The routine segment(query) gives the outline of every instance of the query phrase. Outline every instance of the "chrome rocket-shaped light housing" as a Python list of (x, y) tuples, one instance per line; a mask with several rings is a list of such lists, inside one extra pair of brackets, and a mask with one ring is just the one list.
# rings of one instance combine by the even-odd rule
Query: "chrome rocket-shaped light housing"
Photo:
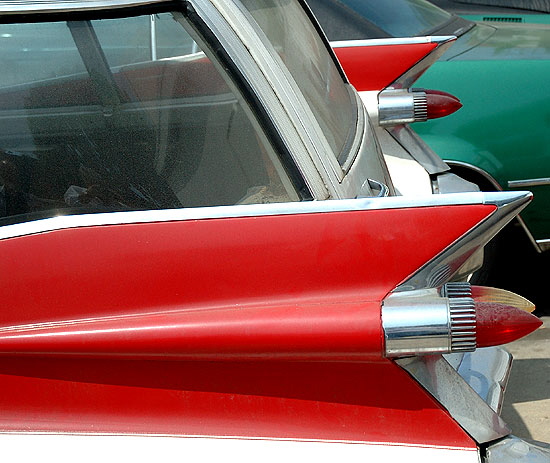
[(415, 88), (409, 89), (396, 89), (390, 88), (382, 91), (378, 96), (378, 121), (381, 126), (390, 126), (417, 122), (421, 122), (450, 115), (462, 107), (459, 99), (448, 93), (440, 91)]
[(534, 310), (534, 305), (522, 297), (508, 291), (492, 288), (473, 286), (466, 282), (458, 282), (444, 284), (440, 289), (431, 289), (399, 292), (391, 295), (385, 300), (382, 310), (382, 321), (385, 337), (385, 352), (387, 357), (398, 357), (427, 354), (456, 353), (473, 351), (478, 347), (486, 347), (508, 343), (524, 336), (538, 328), (542, 323), (539, 319), (528, 312)]

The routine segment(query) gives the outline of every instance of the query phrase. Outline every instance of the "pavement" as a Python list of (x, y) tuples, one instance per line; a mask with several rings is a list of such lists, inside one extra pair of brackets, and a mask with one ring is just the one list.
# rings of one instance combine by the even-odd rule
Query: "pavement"
[(550, 443), (550, 316), (542, 316), (543, 326), (528, 336), (505, 346), (512, 354), (514, 359), (501, 415), (505, 422), (511, 427), (513, 434), (521, 438), (535, 440)]

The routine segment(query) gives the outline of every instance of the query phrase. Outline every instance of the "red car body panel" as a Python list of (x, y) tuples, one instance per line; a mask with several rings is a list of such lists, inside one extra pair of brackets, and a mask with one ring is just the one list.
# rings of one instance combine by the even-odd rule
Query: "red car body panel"
[[(70, 355), (207, 359), (293, 358), (325, 360), (332, 359), (381, 358), (383, 349), (379, 304), (389, 292), (446, 247), (494, 211), (492, 205), (392, 209), (195, 220), (75, 228), (1, 240), (1, 273), (10, 277), (3, 279), (0, 288), (11, 296), (0, 316), (0, 354)], [(454, 226), (441, 229), (430, 224), (451, 222)], [(423, 230), (422, 235), (411, 235), (410, 230)]]
[(300, 362), (208, 362), (33, 359), (2, 359), (0, 366), (0, 380), (2, 387), (0, 425), (3, 431), (50, 432), (138, 433), (180, 435), (228, 436), (372, 442), (475, 449), (475, 444), (441, 406), (399, 367), (388, 359), (376, 363)]
[[(475, 450), (476, 444), (441, 406), (399, 366), (383, 356), (384, 343), (380, 316), (381, 302), (388, 292), (495, 210), (494, 205), (467, 205), (219, 218), (71, 228), (0, 240), (2, 287), (6, 300), (1, 315), (0, 409), (1, 431), (125, 433), (252, 437), (394, 443)], [(411, 235), (410, 230), (423, 230), (421, 235)], [(434, 228), (433, 223), (453, 224)]]
[[(381, 90), (387, 87), (418, 62), (437, 48), (437, 42), (381, 45), (335, 47), (334, 50), (351, 84), (359, 91)], [(377, 72), (369, 72), (374, 68)]]

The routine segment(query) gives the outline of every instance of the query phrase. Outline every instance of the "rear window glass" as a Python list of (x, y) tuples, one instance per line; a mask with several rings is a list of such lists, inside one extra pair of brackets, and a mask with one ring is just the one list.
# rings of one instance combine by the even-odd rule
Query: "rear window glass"
[(299, 3), (287, 0), (242, 0), (242, 3), (255, 19), (271, 45), (282, 59), (300, 89), (327, 139), (335, 155), (340, 161), (345, 160), (350, 145), (356, 132), (357, 110), (354, 97), (342, 78), (326, 45)]
[(181, 14), (166, 13), (128, 18), (31, 24), (0, 24), (0, 62), (5, 63), (0, 74), (0, 225), (62, 214), (68, 214), (275, 202), (298, 200), (297, 194), (250, 108), (219, 65), (196, 42), (200, 40)]
[(451, 19), (452, 15), (425, 0), (393, 0), (389, 1), (371, 0), (307, 0), (307, 1), (331, 40), (360, 39), (387, 37), (404, 37), (424, 35), (439, 28)]

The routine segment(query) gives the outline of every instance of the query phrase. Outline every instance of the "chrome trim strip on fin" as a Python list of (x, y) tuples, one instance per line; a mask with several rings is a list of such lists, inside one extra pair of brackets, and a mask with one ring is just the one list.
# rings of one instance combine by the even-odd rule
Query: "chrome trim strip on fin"
[(477, 443), (486, 443), (507, 436), (511, 431), (506, 424), (494, 410), (461, 378), (457, 372), (446, 360), (442, 355), (433, 355), (396, 360), (396, 362), (417, 380), (440, 403), (448, 410), (451, 415), (472, 437)]
[(355, 40), (335, 41), (331, 41), (330, 43), (333, 48), (348, 47), (380, 46), (383, 45), (407, 45), (411, 44), (434, 43), (438, 44), (440, 46), (452, 41), (456, 40), (456, 36), (423, 36), (419, 37), (389, 38)]
[(142, 6), (161, 3), (166, 3), (168, 0), (5, 0), (0, 3), (0, 14), (28, 14), (54, 12), (58, 13), (76, 11), (89, 11)]
[(457, 272), (470, 255), (483, 246), (520, 212), (529, 202), (532, 198), (532, 192), (486, 192), (481, 193), (484, 197), (483, 204), (496, 206), (497, 210), (477, 226), (465, 234), (437, 256), (422, 267), (411, 277), (397, 287), (394, 291), (408, 291), (427, 288), (439, 287), (454, 277), (458, 278)]
[[(451, 194), (410, 197), (397, 196), (315, 201), (243, 205), (218, 206), (138, 211), (132, 211), (58, 216), (0, 227), (0, 240), (20, 236), (71, 228), (138, 223), (146, 223), (191, 220), (214, 219), (243, 217), (336, 212), (367, 210), (396, 209), (418, 207), (484, 204), (488, 197), (497, 201), (504, 196), (508, 198), (507, 193), (489, 193), (473, 192)], [(513, 197), (522, 196), (521, 193), (513, 193)], [(530, 197), (529, 191), (522, 194)]]
[(438, 39), (431, 41), (437, 43), (437, 47), (407, 71), (394, 82), (390, 86), (394, 88), (410, 88), (415, 81), (419, 79), (421, 75), (443, 55), (457, 38), (454, 36), (446, 36), (441, 37), (432, 37)]

